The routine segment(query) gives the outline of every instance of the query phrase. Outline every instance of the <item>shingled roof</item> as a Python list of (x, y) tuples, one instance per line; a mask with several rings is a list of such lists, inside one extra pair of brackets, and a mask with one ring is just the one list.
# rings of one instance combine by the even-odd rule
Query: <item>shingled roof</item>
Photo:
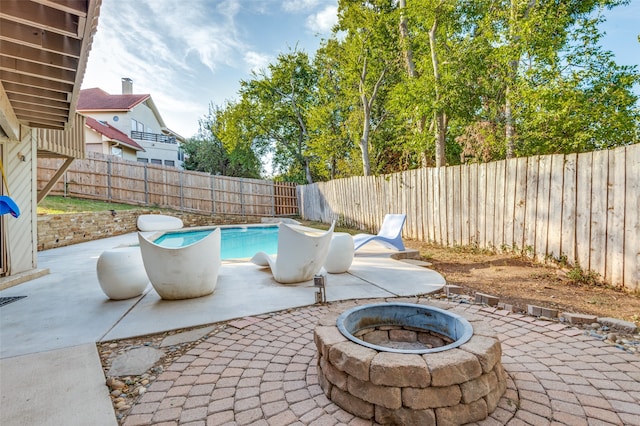
[(128, 146), (133, 149), (137, 151), (145, 151), (143, 147), (130, 138), (124, 133), (117, 129), (111, 126), (107, 123), (102, 122), (90, 117), (86, 117), (86, 125), (101, 134), (112, 140), (116, 141)]
[(130, 110), (139, 104), (150, 98), (150, 94), (136, 94), (112, 95), (99, 88), (84, 89), (80, 91), (77, 107), (77, 111), (117, 111)]

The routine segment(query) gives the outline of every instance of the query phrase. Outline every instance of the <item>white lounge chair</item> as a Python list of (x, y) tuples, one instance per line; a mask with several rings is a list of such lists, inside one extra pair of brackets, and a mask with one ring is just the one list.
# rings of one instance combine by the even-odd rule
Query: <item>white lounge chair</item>
[(403, 226), (406, 220), (406, 214), (387, 214), (384, 218), (380, 231), (376, 235), (363, 233), (354, 235), (354, 250), (357, 250), (364, 245), (372, 241), (376, 241), (391, 249), (395, 249), (401, 251), (405, 250), (401, 235)]
[(283, 223), (279, 224), (277, 256), (273, 257), (263, 252), (256, 253), (250, 261), (257, 265), (270, 268), (274, 278), (278, 282), (285, 284), (301, 282), (311, 280), (322, 268), (327, 256), (335, 224), (335, 221), (327, 231), (319, 231)]
[(142, 233), (138, 231), (138, 236), (144, 267), (151, 283), (161, 298), (173, 300), (194, 298), (211, 294), (215, 289), (221, 263), (221, 228), (217, 228), (204, 238), (192, 244), (182, 247), (163, 247), (154, 243), (146, 238)]

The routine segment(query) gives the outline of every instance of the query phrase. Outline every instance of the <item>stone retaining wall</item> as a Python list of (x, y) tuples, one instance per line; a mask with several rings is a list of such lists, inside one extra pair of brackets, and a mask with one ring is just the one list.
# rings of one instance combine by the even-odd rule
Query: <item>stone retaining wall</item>
[(138, 216), (142, 214), (162, 213), (178, 217), (183, 221), (185, 227), (230, 224), (260, 223), (261, 218), (250, 216), (211, 216), (180, 212), (162, 212), (158, 210), (141, 209), (133, 210), (115, 211), (115, 215), (108, 211), (102, 212), (43, 215), (38, 216), (37, 231), (37, 246), (39, 251), (133, 232), (137, 231), (136, 222)]

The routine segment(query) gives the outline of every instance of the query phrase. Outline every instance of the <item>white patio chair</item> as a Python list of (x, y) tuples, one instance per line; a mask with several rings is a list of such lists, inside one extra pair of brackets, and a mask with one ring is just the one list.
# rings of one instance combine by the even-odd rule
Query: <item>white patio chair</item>
[(311, 229), (283, 223), (279, 225), (277, 254), (275, 257), (263, 252), (256, 253), (250, 261), (257, 265), (270, 268), (274, 278), (277, 282), (285, 284), (301, 282), (311, 280), (322, 268), (327, 256), (335, 224), (335, 220), (327, 231), (316, 231)]
[(151, 283), (162, 299), (186, 299), (204, 296), (212, 293), (215, 289), (221, 263), (221, 228), (217, 228), (204, 238), (192, 244), (182, 247), (163, 247), (154, 243), (146, 238), (142, 233), (138, 231), (138, 236), (144, 267)]
[(406, 219), (406, 214), (387, 214), (384, 218), (383, 223), (378, 234), (374, 235), (365, 233), (354, 235), (354, 250), (357, 250), (365, 244), (372, 241), (376, 241), (389, 248), (401, 251), (405, 250), (401, 235), (402, 233), (402, 229)]

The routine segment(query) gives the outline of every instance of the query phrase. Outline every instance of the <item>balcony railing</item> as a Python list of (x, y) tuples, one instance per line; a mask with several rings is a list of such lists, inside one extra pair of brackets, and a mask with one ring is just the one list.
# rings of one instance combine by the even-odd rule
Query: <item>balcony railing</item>
[(162, 134), (149, 133), (145, 132), (135, 131), (131, 131), (131, 138), (133, 139), (172, 144), (177, 144), (177, 141), (175, 137)]

